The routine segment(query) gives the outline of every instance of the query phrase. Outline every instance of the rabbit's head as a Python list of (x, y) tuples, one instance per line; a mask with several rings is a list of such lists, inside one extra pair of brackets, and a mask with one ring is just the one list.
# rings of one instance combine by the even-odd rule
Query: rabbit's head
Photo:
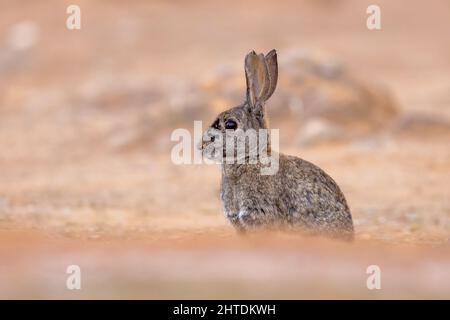
[[(210, 127), (206, 130), (201, 144), (201, 148), (204, 152), (205, 156), (211, 159), (217, 159), (216, 148), (210, 148), (218, 137), (225, 141), (225, 134), (235, 131), (245, 132), (252, 131), (257, 133), (262, 129), (267, 129), (267, 124), (265, 114), (265, 103), (272, 95), (276, 87), (278, 74), (277, 55), (275, 50), (271, 50), (268, 54), (256, 54), (253, 50), (245, 56), (245, 73), (247, 86), (246, 99), (243, 104), (233, 107), (219, 114)], [(223, 144), (223, 156), (225, 156), (225, 142)], [(211, 150), (208, 153), (207, 149)]]

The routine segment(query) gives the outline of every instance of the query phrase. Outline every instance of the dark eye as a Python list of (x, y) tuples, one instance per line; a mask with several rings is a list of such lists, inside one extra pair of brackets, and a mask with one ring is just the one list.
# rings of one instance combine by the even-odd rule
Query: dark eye
[(234, 130), (237, 128), (237, 123), (233, 120), (230, 119), (225, 122), (225, 129), (229, 129)]

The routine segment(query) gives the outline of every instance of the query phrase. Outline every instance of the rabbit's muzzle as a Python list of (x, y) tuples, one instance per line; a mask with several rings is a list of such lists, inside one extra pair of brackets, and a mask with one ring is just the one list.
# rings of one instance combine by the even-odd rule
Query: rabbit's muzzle
[(198, 142), (197, 147), (197, 149), (201, 151), (203, 156), (211, 160), (216, 160), (217, 156), (219, 153), (215, 144), (216, 138), (219, 133), (218, 133), (216, 129), (212, 128), (208, 128), (208, 129), (203, 135), (202, 140)]

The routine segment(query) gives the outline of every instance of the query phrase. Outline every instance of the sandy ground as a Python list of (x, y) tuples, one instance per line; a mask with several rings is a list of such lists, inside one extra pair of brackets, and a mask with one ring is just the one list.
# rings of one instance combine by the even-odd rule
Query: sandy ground
[[(426, 3), (379, 1), (383, 16), (383, 31), (369, 32), (365, 27), (367, 1), (288, 1), (281, 3), (228, 1), (214, 4), (208, 1), (164, 2), (80, 1), (83, 18), (80, 32), (65, 29), (65, 2), (30, 1), (12, 5), (0, 0), (0, 207), (0, 298), (290, 298), (450, 298), (450, 166), (449, 129), (434, 130), (435, 119), (450, 120), (450, 42), (450, 6), (446, 0)], [(179, 125), (192, 129), (192, 121), (172, 116), (188, 113), (190, 118), (211, 121), (210, 114), (195, 114), (178, 99), (186, 86), (208, 78), (220, 65), (240, 65), (244, 54), (251, 48), (277, 48), (280, 55), (301, 48), (317, 48), (340, 58), (352, 73), (381, 82), (392, 92), (401, 116), (418, 113), (433, 117), (430, 123), (395, 134), (390, 126), (372, 134), (339, 142), (305, 146), (293, 143), (290, 134), (295, 126), (289, 117), (277, 116), (270, 126), (281, 129), (282, 152), (302, 157), (322, 167), (337, 181), (346, 196), (354, 218), (357, 239), (351, 244), (292, 234), (258, 234), (247, 237), (237, 236), (223, 216), (219, 199), (220, 167), (199, 165), (175, 166), (170, 159), (170, 132)], [(66, 289), (66, 268), (73, 263), (82, 269), (82, 291)], [(367, 266), (378, 265), (381, 269), (381, 290), (367, 290)], [(167, 115), (167, 108), (182, 108)]]

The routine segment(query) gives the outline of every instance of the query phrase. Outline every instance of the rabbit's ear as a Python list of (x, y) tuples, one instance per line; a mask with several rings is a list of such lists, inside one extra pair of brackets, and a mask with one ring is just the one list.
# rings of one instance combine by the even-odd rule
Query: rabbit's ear
[(276, 89), (278, 74), (277, 54), (275, 48), (265, 55), (265, 60), (267, 67), (269, 77), (269, 81), (270, 85), (267, 93), (265, 97), (264, 98), (265, 101), (269, 99), (275, 90)]
[(268, 70), (265, 58), (263, 54), (257, 54), (253, 51), (249, 52), (245, 59), (245, 70), (247, 85), (247, 99), (250, 104), (253, 108), (264, 103), (266, 97), (269, 91), (270, 87), (270, 83)]

